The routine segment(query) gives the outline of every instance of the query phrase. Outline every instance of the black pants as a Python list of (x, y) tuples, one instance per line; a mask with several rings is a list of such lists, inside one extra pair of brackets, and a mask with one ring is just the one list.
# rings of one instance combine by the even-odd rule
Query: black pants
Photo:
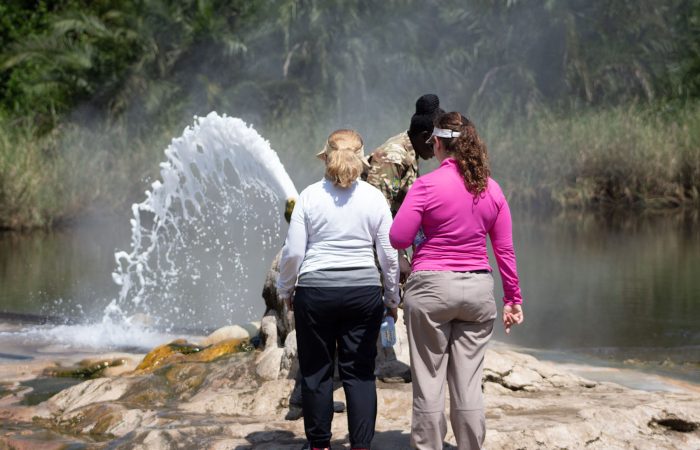
[(347, 401), (347, 413), (350, 441), (352, 448), (369, 448), (374, 435), (377, 407), (376, 389), (374, 371), (377, 351), (376, 345), (384, 309), (380, 286), (349, 286), (345, 287), (297, 287), (294, 300), (294, 308), (300, 369), (302, 377), (302, 401), (306, 436), (312, 447), (330, 447), (331, 423), (333, 416), (333, 379), (336, 345), (338, 352), (338, 366)]

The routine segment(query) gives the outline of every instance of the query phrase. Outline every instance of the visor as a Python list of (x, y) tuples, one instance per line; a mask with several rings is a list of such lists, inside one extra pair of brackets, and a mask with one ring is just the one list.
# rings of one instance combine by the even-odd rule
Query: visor
[(425, 143), (431, 144), (435, 136), (443, 138), (451, 138), (458, 137), (462, 134), (460, 132), (451, 130), (449, 129), (445, 129), (434, 127), (432, 133), (430, 137)]

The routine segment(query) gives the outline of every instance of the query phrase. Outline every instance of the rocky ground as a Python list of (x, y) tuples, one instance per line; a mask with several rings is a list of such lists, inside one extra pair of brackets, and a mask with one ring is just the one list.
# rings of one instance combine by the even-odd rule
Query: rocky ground
[[(125, 355), (111, 355), (107, 361), (122, 361), (103, 371), (103, 376), (85, 381), (64, 390), (38, 405), (23, 405), (22, 400), (29, 390), (18, 379), (48, 372), (27, 366), (13, 378), (5, 369), (0, 395), (0, 448), (60, 448), (159, 449), (182, 448), (298, 450), (304, 442), (303, 421), (298, 419), (299, 411), (290, 401), (294, 380), (286, 378), (266, 380), (258, 370), (266, 352), (252, 351), (239, 340), (226, 339), (223, 335), (223, 340), (203, 349), (180, 343), (156, 349), (142, 361), (131, 360)], [(486, 449), (568, 448), (614, 449), (643, 448), (700, 448), (700, 395), (695, 393), (648, 392), (628, 389), (614, 384), (589, 381), (563, 371), (557, 365), (539, 361), (530, 356), (503, 349), (491, 349), (487, 352), (483, 387), (486, 395), (488, 431)], [(379, 414), (374, 449), (385, 450), (409, 448), (411, 385), (394, 376), (390, 383), (378, 381)], [(349, 448), (345, 414), (339, 411), (333, 422), (333, 450)], [(336, 401), (345, 402), (342, 388), (335, 391)], [(446, 449), (455, 444), (451, 431), (447, 437)], [(95, 368), (96, 361), (82, 365)]]

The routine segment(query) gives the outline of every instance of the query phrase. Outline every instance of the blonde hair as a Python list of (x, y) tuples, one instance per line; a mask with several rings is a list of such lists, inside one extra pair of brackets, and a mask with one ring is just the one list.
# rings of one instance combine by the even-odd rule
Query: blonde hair
[(363, 170), (363, 162), (360, 156), (363, 154), (363, 141), (361, 135), (354, 130), (346, 129), (341, 129), (333, 132), (327, 140), (323, 154), (326, 165), (325, 176), (337, 186), (344, 188), (348, 188), (361, 174)]
[(326, 156), (326, 177), (336, 185), (342, 188), (349, 188), (355, 180), (360, 176), (363, 170), (363, 164), (359, 157), (351, 150), (338, 150), (332, 152)]

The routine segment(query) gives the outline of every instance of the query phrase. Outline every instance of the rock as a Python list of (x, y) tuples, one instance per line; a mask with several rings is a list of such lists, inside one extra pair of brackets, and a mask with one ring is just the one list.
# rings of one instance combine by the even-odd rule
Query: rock
[(179, 409), (190, 413), (205, 414), (210, 417), (214, 415), (254, 417), (264, 417), (263, 421), (275, 419), (282, 420), (287, 411), (282, 405), (292, 389), (293, 380), (276, 380), (246, 389), (218, 389), (214, 390), (202, 389), (189, 401), (179, 405)]
[(164, 369), (163, 375), (172, 389), (172, 393), (177, 396), (179, 400), (184, 400), (190, 397), (202, 384), (208, 373), (207, 369), (204, 364), (196, 363), (185, 363), (183, 364), (175, 364)]
[(515, 366), (512, 371), (502, 378), (502, 385), (507, 388), (513, 390), (537, 390), (537, 386), (544, 378), (537, 372), (528, 368), (520, 366)]
[(154, 430), (147, 433), (143, 439), (144, 448), (155, 450), (168, 450), (172, 447), (171, 445), (172, 439), (166, 431)]
[(512, 391), (499, 383), (489, 381), (485, 381), (482, 386), (483, 393), (486, 395), (506, 395)]
[(261, 379), (266, 381), (277, 380), (279, 376), (282, 359), (286, 349), (275, 346), (270, 348), (266, 348), (257, 359), (256, 364), (256, 373)]
[(144, 373), (151, 372), (166, 365), (178, 362), (209, 362), (226, 355), (243, 351), (251, 351), (252, 347), (249, 342), (249, 338), (243, 339), (234, 338), (221, 341), (215, 344), (205, 347), (187, 343), (183, 340), (179, 340), (157, 347), (146, 355), (143, 360), (136, 368), (136, 372)]
[(501, 377), (505, 376), (512, 371), (515, 362), (510, 358), (506, 357), (506, 354), (492, 351), (488, 348), (484, 360), (484, 374), (493, 375), (497, 377)]
[(163, 365), (177, 361), (185, 361), (185, 355), (198, 352), (204, 347), (189, 345), (183, 340), (179, 340), (155, 348), (145, 356), (141, 363), (137, 366), (136, 371), (141, 371), (146, 372), (155, 370)]
[(266, 308), (265, 314), (271, 311), (275, 311), (279, 317), (282, 313), (284, 305), (278, 299), (276, 286), (279, 276), (279, 264), (281, 259), (282, 251), (281, 249), (276, 255), (266, 276), (266, 279), (263, 286), (262, 296), (265, 302)]
[(261, 322), (261, 327), (260, 332), (266, 349), (279, 346), (277, 323), (278, 320), (276, 315), (272, 312), (268, 312), (263, 318)]
[[(254, 448), (272, 450), (298, 449), (305, 442), (303, 420), (284, 420), (302, 417), (298, 402), (294, 401), (292, 378), (263, 380), (258, 371), (266, 352), (233, 353), (209, 360), (163, 359), (156, 369), (116, 377), (91, 379), (61, 392), (35, 408), (0, 405), (0, 448), (39, 448), (48, 432), (54, 443), (61, 439), (73, 446), (90, 448)], [(487, 432), (485, 447), (490, 449), (570, 448), (570, 449), (592, 448), (592, 449), (660, 448), (700, 448), (700, 393), (638, 392), (612, 383), (592, 383), (569, 374), (553, 363), (544, 363), (511, 351), (488, 349), (484, 377)], [(385, 450), (409, 448), (409, 430), (411, 425), (412, 385), (378, 383), (377, 402), (378, 402), (377, 432), (373, 447)], [(332, 424), (334, 448), (348, 447), (347, 422), (343, 415), (337, 415)], [(270, 346), (267, 354), (271, 361), (285, 361), (285, 353), (291, 350), (294, 333), (287, 335), (291, 348)], [(346, 404), (343, 389), (335, 390), (334, 407), (339, 409), (339, 402)], [(177, 353), (182, 358), (199, 358), (206, 349), (187, 354)], [(447, 443), (454, 446), (454, 436), (448, 425)], [(446, 413), (449, 413), (449, 399), (445, 399)], [(181, 343), (178, 348), (193, 349)]]
[(4, 435), (0, 435), (0, 448), (4, 449), (21, 450), (63, 450), (75, 448), (85, 448), (85, 443), (77, 439), (64, 436), (48, 431), (40, 430), (42, 431), (33, 431), (16, 433), (12, 432)]
[(119, 365), (111, 365), (103, 370), (101, 373), (101, 376), (108, 377), (114, 377), (122, 375), (131, 372), (135, 370), (138, 364), (136, 358), (126, 357), (120, 357), (123, 363)]
[(223, 341), (234, 339), (241, 340), (241, 341), (250, 339), (260, 333), (260, 322), (251, 322), (243, 325), (236, 325), (226, 326), (218, 329), (203, 339), (200, 344), (203, 347), (217, 344)]
[(280, 420), (287, 410), (281, 405), (283, 405), (293, 387), (293, 380), (277, 380), (264, 383), (261, 388), (255, 391), (253, 404), (249, 411), (249, 414), (256, 417), (274, 417)]
[(66, 413), (87, 405), (99, 402), (106, 402), (119, 399), (127, 390), (132, 383), (128, 378), (118, 378), (114, 379), (104, 378), (89, 380), (77, 385), (64, 390), (49, 399), (45, 404), (49, 411), (53, 413)]
[(164, 407), (176, 398), (173, 390), (167, 381), (160, 376), (151, 376), (133, 377), (130, 379), (131, 383), (128, 389), (119, 399), (122, 402), (126, 403), (132, 408), (157, 408)]
[(106, 369), (127, 365), (127, 359), (123, 358), (92, 360), (88, 359), (80, 361), (77, 365), (68, 367), (57, 366), (46, 368), (43, 373), (45, 376), (56, 377), (63, 377), (83, 379), (88, 379), (103, 376)]
[(129, 409), (122, 405), (114, 403), (96, 403), (63, 415), (57, 424), (58, 427), (76, 434), (84, 434), (120, 437), (139, 427), (157, 423), (157, 415), (155, 410), (149, 410)]
[(281, 258), (282, 250), (280, 250), (275, 257), (267, 274), (263, 287), (262, 296), (265, 302), (265, 315), (271, 314), (275, 316), (277, 320), (278, 336), (278, 345), (282, 346), (290, 332), (294, 330), (294, 322), (293, 313), (287, 310), (286, 305), (278, 298), (276, 285), (279, 277), (279, 265)]
[(6, 396), (12, 395), (13, 393), (16, 389), (17, 383), (0, 383), (0, 399), (1, 399)]
[(280, 366), (280, 371), (279, 376), (285, 378), (296, 379), (299, 368), (298, 370), (298, 356), (297, 349), (296, 330), (292, 330), (287, 336), (284, 345), (284, 352), (282, 356), (282, 360)]

